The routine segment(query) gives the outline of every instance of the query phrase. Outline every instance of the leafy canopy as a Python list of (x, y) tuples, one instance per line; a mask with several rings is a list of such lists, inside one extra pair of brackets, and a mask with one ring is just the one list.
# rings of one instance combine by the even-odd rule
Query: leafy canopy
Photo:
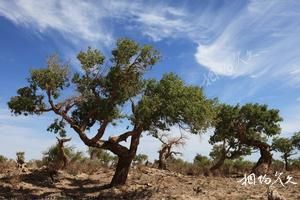
[(297, 132), (293, 134), (291, 138), (277, 137), (274, 138), (272, 142), (272, 149), (283, 154), (282, 157), (283, 158), (288, 158), (296, 153), (294, 151), (297, 149), (299, 149), (300, 141), (300, 136), (299, 132)]
[[(163, 76), (161, 80), (145, 80), (143, 75), (155, 65), (160, 58), (160, 54), (149, 45), (140, 45), (134, 41), (127, 39), (120, 39), (113, 50), (111, 58), (107, 61), (101, 51), (89, 47), (86, 51), (81, 51), (77, 57), (80, 63), (82, 72), (72, 72), (68, 64), (64, 63), (56, 56), (49, 57), (46, 68), (32, 70), (28, 79), (28, 86), (19, 89), (16, 96), (12, 97), (8, 103), (9, 108), (16, 115), (41, 114), (48, 112), (53, 112), (59, 117), (49, 126), (48, 130), (64, 137), (66, 135), (65, 126), (70, 125), (84, 142), (86, 145), (110, 150), (118, 155), (129, 153), (135, 153), (136, 147), (128, 148), (118, 144), (130, 137), (139, 137), (139, 132), (148, 131), (154, 133), (159, 130), (169, 130), (171, 126), (177, 124), (184, 129), (188, 129), (193, 133), (199, 133), (209, 127), (214, 116), (214, 101), (206, 99), (201, 88), (187, 85), (177, 76), (171, 73)], [(102, 139), (108, 124), (116, 125), (121, 119), (130, 120), (133, 129), (109, 140)], [(90, 139), (86, 133), (94, 126), (98, 127), (96, 134)], [(125, 109), (127, 104), (131, 105), (131, 112)]]
[(253, 104), (246, 104), (242, 106), (238, 105), (234, 106), (228, 105), (220, 105), (216, 119), (216, 122), (214, 134), (211, 136), (210, 141), (213, 144), (220, 142), (226, 142), (226, 148), (232, 148), (233, 150), (232, 154), (239, 150), (242, 153), (249, 153), (249, 148), (259, 148), (259, 145), (266, 142), (268, 137), (271, 137), (280, 133), (280, 127), (279, 122), (283, 120), (279, 115), (279, 111), (274, 109), (268, 109), (267, 105)]

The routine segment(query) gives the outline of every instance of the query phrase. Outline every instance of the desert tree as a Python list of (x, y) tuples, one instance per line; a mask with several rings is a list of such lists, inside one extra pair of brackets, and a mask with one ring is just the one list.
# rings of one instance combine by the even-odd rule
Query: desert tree
[(214, 122), (216, 123), (216, 128), (213, 134), (209, 139), (209, 143), (213, 145), (213, 147), (209, 155), (214, 160), (213, 164), (210, 169), (212, 171), (219, 169), (224, 163), (227, 158), (231, 160), (236, 159), (242, 156), (249, 155), (251, 152), (251, 148), (244, 144), (239, 141), (234, 132), (229, 132), (226, 128), (226, 123), (231, 123), (232, 117), (237, 116), (237, 110), (232, 107), (220, 104), (216, 106), (217, 113), (216, 118)]
[[(224, 135), (222, 136), (223, 138), (219, 141), (218, 139), (211, 137), (210, 139), (210, 143), (217, 143), (219, 144), (214, 144), (212, 149), (210, 153), (209, 152), (210, 157), (214, 160), (214, 164), (211, 166), (210, 170), (213, 171), (219, 169), (224, 163), (226, 159), (233, 160), (233, 159), (237, 159), (243, 156), (250, 155), (251, 153), (251, 148), (245, 145), (239, 143), (236, 139), (232, 138), (232, 136), (228, 135)], [(229, 136), (229, 138), (225, 137)]]
[(162, 144), (161, 149), (157, 152), (159, 153), (158, 166), (159, 169), (167, 169), (167, 160), (173, 156), (176, 155), (182, 155), (182, 153), (174, 150), (177, 147), (183, 146), (185, 143), (187, 138), (186, 137), (186, 136), (181, 133), (180, 132), (180, 136), (176, 137), (169, 137), (171, 136), (167, 133), (157, 133), (153, 135), (153, 136), (159, 140)]
[(23, 166), (25, 162), (25, 152), (16, 152), (16, 156), (17, 168), (23, 168)]
[(99, 160), (103, 165), (108, 166), (111, 164), (113, 164), (116, 159), (115, 160), (115, 156), (114, 156), (108, 152), (107, 151), (107, 150), (102, 149), (93, 147), (89, 147), (88, 149), (88, 153), (90, 157), (91, 160)]
[(194, 157), (193, 161), (193, 165), (194, 164), (200, 167), (209, 167), (210, 163), (211, 165), (211, 160), (206, 156), (199, 154), (198, 154)]
[(291, 138), (277, 137), (273, 138), (272, 145), (272, 149), (283, 154), (281, 156), (284, 161), (285, 165), (285, 170), (288, 171), (289, 169), (289, 165), (290, 157), (296, 154), (295, 150), (298, 148), (299, 148), (300, 142), (299, 132), (295, 133), (294, 134)]
[(300, 132), (295, 132), (292, 136), (291, 138), (292, 144), (296, 149), (300, 150)]
[[(21, 114), (28, 115), (39, 115), (52, 112), (59, 118), (53, 123), (57, 130), (64, 130), (67, 125), (71, 127), (79, 137), (87, 146), (99, 148), (108, 150), (118, 156), (118, 162), (110, 186), (125, 185), (130, 166), (138, 148), (140, 138), (143, 132), (154, 132), (158, 130), (164, 131), (177, 124), (189, 130), (195, 134), (201, 133), (210, 126), (214, 111), (212, 107), (212, 101), (206, 98), (201, 88), (187, 85), (177, 76), (173, 74), (166, 74), (159, 80), (144, 78), (144, 74), (156, 64), (160, 57), (159, 53), (149, 45), (140, 45), (134, 41), (127, 39), (120, 39), (113, 50), (111, 58), (107, 60), (99, 50), (90, 48), (79, 53), (77, 57), (81, 66), (81, 72), (72, 72), (68, 64), (61, 62), (56, 55), (49, 58), (46, 67), (32, 70), (28, 78), (28, 85), (17, 90), (17, 95), (11, 98), (8, 105), (12, 112), (17, 115)], [(114, 135), (106, 129), (110, 125), (118, 126), (122, 121), (130, 125), (128, 129), (118, 135)], [(97, 130), (92, 138), (88, 136), (87, 131)], [(130, 139), (129, 146), (122, 145), (121, 142)], [(107, 134), (111, 135), (107, 140), (102, 137)]]
[(134, 158), (133, 160), (134, 164), (139, 165), (140, 165), (144, 163), (148, 160), (148, 156), (145, 154), (137, 154)]
[(56, 166), (57, 170), (66, 168), (71, 159), (74, 159), (74, 157), (79, 157), (80, 152), (74, 152), (74, 148), (72, 147), (71, 147), (64, 145), (72, 139), (70, 138), (60, 138), (56, 137), (57, 141), (57, 144), (51, 147), (43, 153), (43, 162), (47, 165), (51, 165), (51, 164)]
[[(267, 172), (269, 169), (272, 161), (271, 146), (267, 143), (268, 138), (280, 134), (280, 127), (279, 122), (283, 120), (279, 115), (279, 110), (273, 109), (269, 109), (267, 105), (253, 104), (246, 104), (242, 106), (238, 105), (234, 106), (224, 104), (218, 111), (215, 124), (215, 130), (211, 140), (212, 142), (221, 141), (223, 146), (215, 147), (221, 149), (222, 155), (226, 155), (229, 153), (229, 156), (249, 154), (249, 149), (258, 150), (260, 153), (260, 157), (255, 166), (253, 167), (252, 172), (255, 173), (260, 174), (263, 170)], [(224, 146), (224, 138), (228, 140), (226, 144)], [(232, 151), (226, 152), (229, 147)]]
[(5, 156), (1, 155), (0, 156), (0, 163), (3, 163), (7, 161), (8, 160)]

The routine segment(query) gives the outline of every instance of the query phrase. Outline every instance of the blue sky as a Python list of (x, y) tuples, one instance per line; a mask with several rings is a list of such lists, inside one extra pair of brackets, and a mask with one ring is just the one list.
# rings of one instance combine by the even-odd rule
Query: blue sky
[[(161, 61), (146, 76), (160, 78), (165, 72), (175, 72), (188, 83), (203, 86), (208, 97), (218, 97), (220, 101), (232, 104), (251, 102), (265, 103), (271, 107), (279, 109), (284, 120), (281, 125), (283, 135), (288, 136), (295, 131), (299, 131), (300, 116), (300, 0), (275, 0), (235, 1), (231, 0), (173, 1), (95, 1), (47, 0), (43, 1), (27, 0), (12, 0), (10, 1), (0, 1), (0, 132), (0, 154), (13, 158), (18, 150), (25, 150), (28, 159), (41, 157), (41, 152), (56, 141), (54, 135), (46, 132), (46, 128), (53, 118), (53, 114), (40, 117), (15, 117), (11, 116), (6, 104), (10, 97), (14, 95), (17, 89), (25, 84), (29, 69), (45, 66), (45, 58), (53, 53), (57, 53), (65, 60), (69, 60), (74, 71), (80, 69), (75, 55), (89, 46), (99, 48), (108, 58), (117, 38), (128, 37), (144, 44), (150, 44), (160, 51), (163, 57)], [(196, 153), (207, 154), (211, 148), (207, 141), (209, 134), (201, 136), (192, 136), (183, 150), (185, 159), (192, 160)], [(143, 137), (139, 151), (148, 154), (152, 159), (157, 157), (159, 143), (149, 137)], [(72, 144), (80, 149), (85, 151), (85, 147), (75, 134), (70, 131), (72, 138)]]

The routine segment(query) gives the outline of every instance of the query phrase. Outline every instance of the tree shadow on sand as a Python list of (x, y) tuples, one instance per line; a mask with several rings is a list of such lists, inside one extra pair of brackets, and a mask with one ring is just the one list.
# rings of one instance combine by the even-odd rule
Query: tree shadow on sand
[[(110, 185), (104, 185), (96, 187), (83, 189), (75, 188), (61, 189), (60, 191), (52, 192), (45, 192), (41, 194), (37, 195), (37, 189), (17, 189), (1, 186), (0, 187), (0, 197), (8, 198), (27, 199), (32, 199), (57, 198), (73, 198), (78, 199), (76, 198), (85, 199), (107, 199), (111, 200), (118, 199), (149, 199), (153, 194), (153, 189), (144, 188), (140, 188), (136, 190), (132, 191), (123, 191), (115, 192), (115, 190), (107, 187)], [(91, 195), (90, 191), (91, 192), (97, 192), (97, 195)]]
[[(0, 197), (8, 198), (27, 199), (39, 199), (52, 197), (55, 198), (62, 197), (80, 199), (84, 198), (89, 199), (147, 199), (151, 197), (153, 193), (153, 187), (144, 187), (133, 189), (128, 186), (124, 186), (119, 188), (111, 188), (109, 184), (101, 183), (99, 181), (88, 179), (80, 179), (69, 177), (58, 177), (63, 181), (69, 183), (65, 186), (61, 184), (59, 179), (56, 183), (52, 183), (51, 179), (46, 172), (40, 170), (36, 170), (28, 174), (21, 174), (19, 180), (21, 181), (15, 184), (10, 183), (9, 178), (2, 178), (1, 181), (8, 184), (0, 184)], [(31, 184), (32, 188), (23, 187), (21, 183)]]

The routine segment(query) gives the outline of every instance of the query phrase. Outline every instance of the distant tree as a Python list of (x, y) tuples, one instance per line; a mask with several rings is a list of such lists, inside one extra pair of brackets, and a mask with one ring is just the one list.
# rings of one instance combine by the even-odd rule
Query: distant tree
[(294, 168), (298, 169), (299, 171), (300, 167), (300, 157), (299, 157), (295, 159), (290, 160), (292, 161), (291, 164), (292, 162), (291, 166)]
[[(53, 56), (48, 60), (46, 68), (32, 70), (28, 79), (28, 86), (18, 89), (17, 95), (11, 98), (7, 105), (15, 115), (40, 115), (44, 113), (52, 112), (59, 117), (50, 127), (53, 132), (63, 135), (66, 133), (64, 129), (67, 124), (75, 131), (83, 142), (88, 146), (105, 149), (110, 151), (118, 156), (118, 163), (110, 185), (113, 186), (125, 184), (132, 161), (136, 154), (140, 138), (143, 132), (150, 132), (165, 131), (177, 124), (195, 134), (201, 133), (210, 125), (214, 115), (213, 102), (205, 97), (201, 88), (187, 85), (177, 76), (173, 74), (164, 75), (161, 80), (145, 80), (144, 75), (160, 58), (159, 53), (150, 46), (146, 45), (142, 46), (129, 39), (120, 39), (112, 52), (112, 56), (107, 63), (100, 51), (90, 48), (85, 52), (80, 52), (77, 57), (81, 65), (82, 73), (71, 73), (69, 65), (61, 62), (57, 56)], [(111, 136), (108, 140), (102, 139), (109, 125), (117, 125), (122, 119), (130, 122), (129, 130), (117, 136)], [(97, 129), (95, 135), (89, 139), (87, 133), (92, 127)], [(124, 116), (124, 111), (127, 104), (131, 105), (131, 112)], [(127, 141), (128, 137), (131, 139), (129, 147), (119, 144), (123, 141)]]
[(211, 161), (207, 156), (204, 156), (200, 154), (197, 154), (194, 158), (193, 163), (198, 166), (203, 167), (208, 167), (210, 165)]
[(0, 163), (2, 163), (8, 160), (5, 156), (1, 155), (0, 156)]
[(285, 169), (287, 172), (290, 168), (289, 167), (290, 158), (291, 156), (296, 154), (295, 149), (300, 147), (299, 146), (300, 142), (299, 137), (299, 133), (295, 133), (291, 138), (275, 137), (273, 140), (272, 145), (272, 149), (278, 152), (282, 152), (282, 156), (281, 156), (284, 161), (285, 165)]
[(144, 154), (137, 154), (133, 160), (134, 163), (138, 165), (139, 165), (147, 161), (148, 160), (148, 156)]
[(300, 150), (300, 132), (295, 132), (292, 137), (291, 139), (292, 143), (292, 144), (296, 149)]
[[(223, 143), (221, 144), (217, 144), (213, 145), (213, 147), (209, 155), (215, 161), (213, 166), (209, 169), (212, 171), (219, 169), (224, 163), (226, 159), (230, 159), (231, 160), (240, 158), (241, 156), (250, 155), (251, 153), (251, 148), (250, 148), (245, 145), (238, 143), (240, 142), (234, 141), (237, 140), (231, 137), (233, 136), (227, 135), (223, 135), (226, 136), (224, 137), (229, 136), (229, 138), (221, 138), (223, 139)], [(218, 141), (216, 138), (211, 137), (210, 142), (210, 143), (214, 143)]]
[(71, 159), (73, 160), (77, 160), (81, 158), (82, 157), (82, 153), (80, 152), (75, 152), (73, 147), (65, 146), (65, 143), (70, 141), (72, 139), (68, 138), (61, 138), (63, 139), (57, 138), (57, 144), (51, 147), (46, 151), (42, 154), (44, 155), (43, 160), (46, 165), (53, 164), (51, 165), (55, 165), (55, 169), (56, 167), (58, 171), (60, 169), (65, 169)]
[(214, 147), (219, 148), (218, 152), (223, 151), (222, 155), (226, 155), (226, 149), (231, 148), (234, 150), (228, 154), (231, 156), (236, 154), (239, 155), (249, 154), (249, 148), (260, 151), (260, 158), (252, 170), (253, 173), (259, 174), (263, 171), (267, 172), (269, 169), (272, 161), (271, 146), (267, 142), (267, 138), (280, 134), (280, 127), (279, 122), (283, 120), (279, 115), (279, 110), (272, 109), (268, 109), (267, 105), (253, 104), (246, 104), (242, 106), (238, 105), (234, 106), (226, 105), (221, 106), (218, 112), (214, 133), (211, 139), (212, 142), (222, 141), (224, 146), (224, 139), (228, 140), (224, 147)]
[(91, 147), (89, 147), (88, 152), (91, 160), (100, 160), (102, 163), (103, 164), (107, 166), (109, 165), (109, 163), (113, 162), (115, 159), (115, 157), (105, 150), (97, 148)]
[(159, 152), (158, 169), (167, 169), (167, 160), (173, 156), (174, 155), (180, 155), (183, 153), (172, 150), (174, 149), (174, 148), (182, 146), (185, 144), (187, 138), (182, 134), (178, 137), (168, 137), (170, 136), (166, 133), (157, 133), (153, 136), (156, 138), (162, 143), (161, 150), (160, 148)]
[(17, 166), (18, 168), (23, 166), (23, 165), (25, 162), (25, 152), (16, 152), (16, 155), (17, 159), (16, 157)]

